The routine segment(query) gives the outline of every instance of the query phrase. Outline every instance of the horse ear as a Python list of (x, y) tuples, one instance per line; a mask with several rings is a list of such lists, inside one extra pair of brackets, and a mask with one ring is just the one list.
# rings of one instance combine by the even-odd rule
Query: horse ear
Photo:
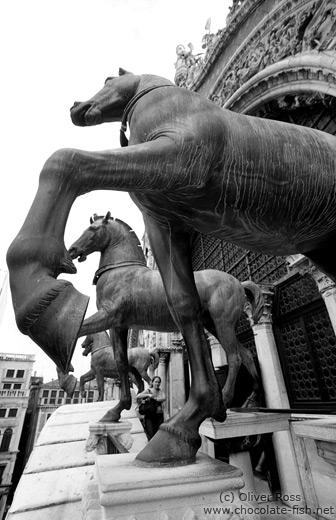
[(107, 223), (110, 218), (111, 218), (111, 214), (109, 210), (103, 220), (103, 223)]
[(132, 72), (130, 72), (120, 67), (119, 70), (119, 76), (121, 76), (127, 74), (132, 74)]

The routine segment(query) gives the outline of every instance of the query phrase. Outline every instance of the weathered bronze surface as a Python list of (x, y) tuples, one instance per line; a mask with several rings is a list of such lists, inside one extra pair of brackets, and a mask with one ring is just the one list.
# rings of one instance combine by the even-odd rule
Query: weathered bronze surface
[[(80, 391), (83, 398), (84, 396), (86, 383), (96, 378), (99, 393), (98, 397), (98, 401), (104, 401), (104, 378), (120, 379), (120, 371), (125, 372), (138, 389), (138, 393), (144, 391), (144, 385), (143, 380), (150, 384), (151, 380), (147, 371), (152, 362), (154, 371), (157, 367), (159, 362), (159, 354), (155, 351), (150, 351), (143, 347), (136, 347), (127, 350), (128, 366), (118, 368), (113, 349), (112, 342), (106, 331), (88, 335), (82, 344), (83, 351), (82, 355), (87, 356), (91, 353), (91, 359), (90, 370), (80, 377)], [(121, 401), (124, 401), (122, 396)]]
[[(97, 288), (97, 300), (98, 312), (84, 320), (79, 333), (82, 336), (89, 334), (87, 342), (89, 342), (92, 334), (96, 337), (97, 348), (99, 348), (99, 341), (112, 344), (106, 333), (101, 331), (110, 330), (115, 359), (121, 379), (121, 396), (119, 404), (105, 415), (104, 421), (118, 421), (123, 408), (129, 409), (131, 405), (131, 398), (129, 390), (127, 360), (130, 361), (130, 353), (136, 349), (127, 350), (127, 333), (130, 328), (135, 329), (168, 332), (179, 331), (168, 309), (162, 280), (158, 271), (147, 268), (139, 239), (131, 228), (121, 220), (112, 218), (108, 212), (105, 217), (96, 215), (90, 220), (91, 225), (69, 249), (70, 256), (82, 262), (92, 253), (97, 251), (101, 253), (99, 267), (94, 278)], [(203, 326), (217, 338), (226, 352), (229, 366), (228, 375), (223, 392), (223, 401), (228, 406), (233, 398), (236, 379), (241, 362), (245, 365), (255, 382), (255, 387), (251, 400), (255, 399), (258, 392), (258, 377), (252, 356), (237, 340), (235, 332), (237, 324), (243, 312), (246, 300), (250, 301), (254, 321), (257, 322), (263, 309), (263, 297), (260, 288), (251, 281), (241, 283), (229, 274), (216, 270), (207, 270), (194, 273), (198, 293), (200, 297), (202, 310), (201, 318)], [(192, 371), (192, 379), (198, 375)]]
[[(280, 122), (256, 118), (224, 110), (193, 92), (176, 87), (169, 81), (158, 76), (130, 74), (121, 69), (119, 77), (109, 78), (102, 90), (86, 103), (75, 103), (70, 114), (75, 125), (86, 126), (123, 120), (122, 137), (128, 121), (130, 129), (129, 146), (109, 151), (91, 152), (69, 149), (59, 150), (50, 157), (41, 172), (38, 192), (23, 227), (8, 251), (8, 262), (15, 313), (20, 330), (29, 335), (53, 357), (53, 337), (59, 338), (54, 343), (59, 346), (63, 331), (74, 328), (66, 310), (61, 320), (56, 319), (56, 334), (50, 335), (51, 347), (44, 337), (53, 325), (55, 312), (50, 310), (53, 304), (59, 313), (69, 301), (78, 308), (76, 320), (80, 321), (85, 312), (86, 300), (71, 287), (65, 287), (56, 279), (59, 273), (75, 271), (63, 243), (64, 228), (72, 203), (79, 195), (99, 189), (128, 191), (143, 214), (152, 250), (164, 284), (168, 305), (176, 324), (184, 336), (193, 373), (198, 375), (193, 379), (187, 404), (154, 437), (140, 456), (143, 462), (166, 460), (193, 461), (199, 444), (198, 427), (205, 418), (211, 416), (219, 420), (225, 419), (225, 411), (210, 358), (201, 320), (201, 305), (193, 277), (189, 245), (190, 233), (194, 230), (210, 234), (248, 249), (271, 254), (304, 253), (325, 273), (336, 281), (335, 253), (336, 223), (336, 138), (323, 132)], [(67, 354), (72, 350), (72, 339), (77, 333), (71, 330), (70, 339), (65, 339)], [(50, 302), (50, 291), (57, 296)]]

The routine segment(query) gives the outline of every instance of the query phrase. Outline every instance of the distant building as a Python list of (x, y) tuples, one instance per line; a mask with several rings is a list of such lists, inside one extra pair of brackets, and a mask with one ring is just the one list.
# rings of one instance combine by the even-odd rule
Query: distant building
[(8, 272), (3, 270), (0, 270), (0, 324), (4, 313), (7, 301), (8, 283)]
[(0, 362), (1, 366), (0, 373), (0, 518), (2, 518), (6, 505), (7, 499), (12, 483), (12, 476), (18, 452), (19, 443), (22, 431), (29, 398), (29, 386), (35, 355), (0, 353)]

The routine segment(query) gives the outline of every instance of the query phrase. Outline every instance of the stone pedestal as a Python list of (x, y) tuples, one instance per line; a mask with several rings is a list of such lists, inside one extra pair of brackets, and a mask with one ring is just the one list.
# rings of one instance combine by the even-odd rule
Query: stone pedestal
[(97, 478), (96, 489), (92, 483), (87, 491), (83, 494), (84, 514), (84, 519), (129, 520), (201, 520), (217, 516), (227, 520), (235, 518), (247, 520), (258, 520), (254, 507), (251, 503), (239, 500), (239, 490), (243, 487), (242, 472), (236, 468), (202, 454), (198, 455), (195, 464), (178, 467), (138, 467), (134, 461), (135, 455), (130, 453), (117, 456), (102, 455), (98, 457), (96, 462)]
[(86, 443), (86, 451), (88, 452), (96, 450), (98, 454), (105, 454), (128, 453), (130, 448), (132, 447), (133, 441), (130, 432), (132, 428), (132, 425), (130, 421), (122, 421), (115, 423), (104, 423), (100, 422), (89, 424), (89, 430), (90, 434)]

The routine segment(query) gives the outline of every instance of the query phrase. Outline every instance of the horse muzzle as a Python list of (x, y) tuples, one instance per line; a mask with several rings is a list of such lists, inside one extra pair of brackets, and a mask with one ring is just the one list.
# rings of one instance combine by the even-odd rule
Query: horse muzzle
[(83, 251), (78, 248), (74, 246), (71, 246), (68, 251), (71, 258), (73, 260), (77, 258), (78, 258), (78, 262), (83, 262), (87, 259), (87, 255)]
[(92, 102), (75, 102), (73, 106), (70, 110), (70, 114), (72, 122), (77, 126), (93, 126), (102, 123), (101, 111), (97, 107), (93, 107)]

